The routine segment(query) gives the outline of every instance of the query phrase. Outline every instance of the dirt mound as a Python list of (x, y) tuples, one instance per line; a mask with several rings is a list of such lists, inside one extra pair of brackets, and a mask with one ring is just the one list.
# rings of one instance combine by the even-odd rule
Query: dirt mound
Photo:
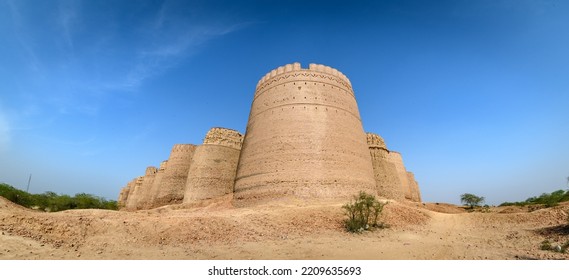
[(518, 211), (511, 213), (507, 213), (500, 211), (495, 215), (488, 213), (472, 213), (481, 224), (490, 224), (510, 225), (523, 224), (528, 226), (537, 227), (551, 226), (566, 223), (568, 216), (569, 205), (563, 205), (561, 206), (541, 209), (530, 212)]
[(500, 206), (497, 212), (500, 213), (507, 214), (516, 213), (520, 213), (529, 212), (525, 207), (517, 206)]
[(20, 210), (31, 210), (27, 208), (12, 202), (9, 200), (1, 196), (0, 197), (0, 211)]
[(444, 203), (423, 203), (423, 207), (428, 210), (441, 213), (454, 214), (461, 213), (465, 213), (466, 211), (463, 207), (452, 204)]
[(421, 225), (425, 225), (431, 217), (424, 211), (407, 205), (403, 203), (398, 203), (390, 202), (384, 209), (383, 219), (388, 226), (397, 227), (405, 227)]
[(454, 214), (435, 212), (427, 208), (432, 207), (440, 211), (456, 211), (457, 207), (450, 205), (436, 205), (432, 206), (391, 201), (386, 205), (381, 219), (389, 228), (361, 234), (348, 234), (343, 227), (344, 213), (340, 202), (294, 205), (263, 205), (247, 208), (235, 208), (228, 199), (223, 198), (189, 206), (163, 207), (151, 210), (133, 212), (100, 210), (71, 210), (54, 213), (47, 213), (30, 210), (20, 211), (20, 207), (4, 199), (0, 199), (0, 250), (0, 259), (50, 259), (54, 258), (71, 259), (214, 259), (218, 258), (291, 259), (317, 259), (321, 258), (350, 259), (464, 259), (512, 259), (516, 257), (546, 259), (569, 257), (551, 252), (541, 252), (538, 246), (545, 236), (559, 236), (553, 241), (564, 242), (567, 236), (562, 234), (567, 222), (566, 206), (538, 210), (530, 213), (525, 212), (508, 214), (475, 212)]

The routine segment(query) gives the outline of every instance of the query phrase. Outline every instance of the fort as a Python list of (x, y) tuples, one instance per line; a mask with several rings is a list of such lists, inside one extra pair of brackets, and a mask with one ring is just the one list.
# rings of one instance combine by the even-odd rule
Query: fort
[(118, 201), (120, 210), (150, 209), (166, 205), (189, 203), (230, 195), (235, 206), (244, 206), (263, 203), (333, 199), (349, 199), (361, 190), (387, 199), (420, 202), (421, 198), (419, 187), (412, 173), (406, 170), (401, 154), (388, 149), (382, 137), (373, 133), (365, 133), (363, 127), (353, 89), (347, 77), (335, 68), (312, 63), (304, 70), (298, 62), (273, 69), (259, 81), (255, 91), (245, 134), (227, 128), (212, 128), (206, 135), (201, 145), (175, 144), (167, 161), (162, 162), (159, 168), (148, 167), (144, 175), (129, 182), (120, 192)]

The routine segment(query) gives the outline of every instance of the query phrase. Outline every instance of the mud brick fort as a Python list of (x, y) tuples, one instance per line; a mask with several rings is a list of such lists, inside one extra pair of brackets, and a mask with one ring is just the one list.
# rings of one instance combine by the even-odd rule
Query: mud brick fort
[(201, 145), (183, 144), (174, 145), (168, 160), (163, 161), (158, 168), (148, 167), (144, 175), (134, 179), (121, 190), (118, 201), (120, 209), (127, 210), (149, 209), (167, 205), (190, 203), (229, 195), (236, 206), (257, 204), (261, 203), (349, 198), (361, 191), (392, 200), (420, 202), (421, 198), (419, 188), (413, 174), (406, 170), (400, 153), (388, 149), (383, 139), (377, 134), (364, 132), (355, 96), (350, 82), (347, 77), (337, 70), (324, 65), (310, 64), (308, 69), (303, 69), (299, 62), (279, 67), (266, 74), (257, 84), (245, 134), (227, 128), (212, 128), (206, 135)]

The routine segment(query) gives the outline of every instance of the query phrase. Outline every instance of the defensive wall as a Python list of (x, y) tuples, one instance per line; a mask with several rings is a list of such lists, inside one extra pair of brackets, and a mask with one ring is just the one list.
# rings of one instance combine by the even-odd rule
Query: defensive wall
[(418, 183), (415, 179), (414, 174), (411, 172), (407, 172), (407, 177), (409, 182), (410, 190), (410, 200), (414, 202), (422, 202), (422, 200)]
[(156, 195), (153, 200), (153, 205), (157, 207), (165, 205), (178, 204), (183, 202), (187, 177), (191, 162), (196, 146), (191, 144), (175, 144), (171, 151), (167, 166), (161, 179)]
[(201, 145), (181, 144), (174, 145), (167, 161), (163, 161), (158, 169), (149, 166), (145, 175), (129, 182), (119, 195), (119, 207), (126, 210), (149, 209), (171, 204), (188, 203), (233, 194), (235, 204), (244, 206), (289, 198), (308, 200), (335, 198), (349, 198), (361, 191), (400, 201), (405, 199), (417, 202), (421, 201), (420, 191), (413, 174), (405, 169), (401, 154), (388, 150), (382, 137), (376, 134), (364, 132), (352, 85), (346, 76), (334, 68), (312, 63), (304, 70), (298, 62), (273, 69), (259, 80), (254, 94), (245, 135), (227, 128), (213, 128), (208, 131)]
[(372, 159), (372, 163), (374, 172), (374, 176), (377, 188), (378, 195), (390, 199), (401, 201), (405, 199), (404, 189), (399, 178), (397, 169), (394, 163), (393, 163), (388, 160), (389, 152), (382, 137), (373, 133), (367, 133), (367, 141)]
[(146, 167), (146, 171), (142, 181), (142, 185), (140, 186), (135, 198), (134, 207), (136, 209), (146, 209), (148, 203), (151, 199), (152, 194), (151, 193), (152, 186), (156, 176), (157, 168), (152, 166)]
[(144, 179), (144, 176), (140, 176), (133, 180), (134, 181), (130, 183), (129, 189), (130, 187), (130, 192), (128, 196), (128, 200), (126, 202), (125, 208), (128, 210), (137, 210), (138, 196), (141, 191), (141, 187)]
[(234, 183), (243, 137), (238, 131), (222, 128), (212, 128), (207, 134), (202, 145), (197, 147), (190, 166), (184, 199), (184, 203), (217, 197), (233, 193)]

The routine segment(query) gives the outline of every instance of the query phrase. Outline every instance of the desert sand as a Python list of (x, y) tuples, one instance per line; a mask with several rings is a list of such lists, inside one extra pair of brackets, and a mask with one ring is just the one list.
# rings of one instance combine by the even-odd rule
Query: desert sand
[(0, 259), (31, 259), (48, 260), (71, 259), (206, 259), (210, 260), (223, 259), (302, 259), (325, 260), (331, 259), (410, 260), (441, 259), (447, 260), (514, 259), (569, 259), (569, 254), (540, 250), (540, 243), (547, 238), (554, 245), (569, 241), (568, 204), (532, 211), (522, 207), (491, 207), (489, 212), (467, 212), (463, 207), (440, 203), (418, 203), (389, 201), (381, 219), (390, 227), (360, 234), (347, 233), (342, 226), (344, 201), (330, 201), (309, 204), (301, 201), (261, 205), (244, 208), (233, 207), (230, 196), (191, 205), (167, 206), (155, 209), (132, 212), (100, 210), (71, 210), (54, 213), (46, 213), (20, 207), (0, 197)]

